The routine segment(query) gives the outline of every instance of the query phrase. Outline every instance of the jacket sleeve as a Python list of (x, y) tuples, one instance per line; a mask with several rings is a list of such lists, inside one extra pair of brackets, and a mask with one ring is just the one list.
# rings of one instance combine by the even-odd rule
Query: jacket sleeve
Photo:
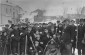
[(71, 33), (71, 40), (74, 40), (75, 36), (76, 32), (75, 34), (75, 27), (73, 26), (72, 25), (70, 29)]

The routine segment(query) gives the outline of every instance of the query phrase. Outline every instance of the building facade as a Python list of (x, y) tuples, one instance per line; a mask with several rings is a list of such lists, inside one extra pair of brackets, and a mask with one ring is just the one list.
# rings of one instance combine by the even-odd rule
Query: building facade
[(12, 3), (7, 2), (5, 3), (1, 3), (0, 6), (0, 24), (4, 24), (2, 25), (7, 24), (8, 24), (8, 20), (10, 20), (15, 24), (19, 21), (22, 15), (21, 13), (23, 12), (23, 9), (17, 5), (12, 4)]
[(83, 7), (81, 11), (81, 14), (84, 15), (85, 15), (85, 7)]

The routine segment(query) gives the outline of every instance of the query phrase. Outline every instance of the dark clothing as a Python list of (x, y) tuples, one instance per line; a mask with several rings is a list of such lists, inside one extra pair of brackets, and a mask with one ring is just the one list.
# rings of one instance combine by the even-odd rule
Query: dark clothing
[(62, 36), (63, 29), (63, 25), (58, 25), (57, 29), (57, 33), (61, 35), (59, 36)]
[(74, 40), (75, 33), (72, 25), (69, 25), (65, 28), (64, 28), (62, 36), (65, 46), (65, 52), (66, 50), (65, 54), (68, 55), (72, 55), (72, 45), (71, 40)]
[[(45, 47), (50, 40), (51, 38), (50, 39), (50, 34), (49, 33), (45, 33), (44, 31), (42, 38), (41, 38), (43, 42), (44, 46)], [(48, 38), (48, 36), (49, 36), (49, 37)]]
[(77, 27), (74, 25), (72, 25), (73, 37), (72, 41), (73, 39), (72, 46), (74, 49), (76, 46), (76, 40), (77, 30), (76, 32)]
[(20, 32), (17, 28), (15, 31), (15, 29), (11, 32), (10, 37), (11, 35), (11, 49), (13, 54), (18, 53), (19, 49), (18, 50), (18, 46), (20, 39)]
[(20, 35), (20, 54), (25, 53), (25, 47), (26, 35), (26, 30), (21, 30)]
[(81, 50), (82, 50), (82, 54), (85, 54), (85, 44), (82, 43), (83, 37), (84, 39), (85, 30), (85, 26), (83, 25), (79, 25), (78, 28), (78, 42), (77, 43), (78, 53), (81, 54)]
[(71, 40), (73, 40), (75, 35), (73, 27), (70, 25), (68, 25), (63, 31), (62, 37), (64, 41), (66, 44), (71, 43)]

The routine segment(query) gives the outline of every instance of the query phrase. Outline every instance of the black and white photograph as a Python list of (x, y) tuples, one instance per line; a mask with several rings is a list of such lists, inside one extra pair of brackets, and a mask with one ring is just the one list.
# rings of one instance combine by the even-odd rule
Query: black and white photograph
[(0, 55), (85, 55), (85, 0), (0, 0)]

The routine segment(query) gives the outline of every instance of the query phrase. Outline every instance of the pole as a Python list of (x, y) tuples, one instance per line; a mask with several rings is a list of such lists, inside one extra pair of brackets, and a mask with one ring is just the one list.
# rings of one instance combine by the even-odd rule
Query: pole
[(11, 42), (12, 40), (10, 36), (10, 55), (14, 55), (12, 53), (12, 47)]
[(7, 47), (5, 42), (5, 46), (3, 50), (3, 55), (7, 55)]
[(76, 45), (75, 54), (78, 55), (77, 43), (78, 41), (78, 25), (77, 23), (76, 32), (77, 30), (76, 41)]
[(0, 54), (3, 55), (3, 53), (2, 48), (3, 50), (2, 45), (2, 38), (1, 40), (2, 35), (1, 37), (2, 34), (0, 34)]
[(35, 50), (36, 50), (35, 46), (33, 42), (32, 37), (30, 37), (32, 44)]
[(0, 21), (2, 25), (2, 3), (1, 5), (1, 21)]
[(5, 1), (8, 2), (8, 0)]
[(20, 55), (20, 42), (18, 42), (18, 55)]
[(77, 26), (77, 30), (76, 41), (76, 48), (77, 48), (78, 36), (78, 24)]
[(25, 47), (25, 55), (27, 55), (27, 34), (26, 36)]

